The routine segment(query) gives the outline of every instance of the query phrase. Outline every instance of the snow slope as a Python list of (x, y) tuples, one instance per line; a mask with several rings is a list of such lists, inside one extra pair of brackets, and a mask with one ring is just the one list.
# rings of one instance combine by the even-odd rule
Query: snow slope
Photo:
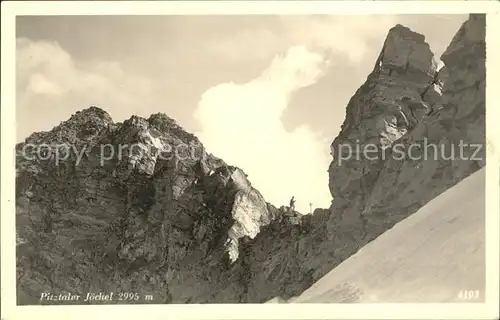
[(288, 302), (338, 303), (343, 302), (455, 302), (464, 301), (460, 290), (469, 290), (467, 301), (484, 302), (485, 274), (485, 169), (483, 168), (431, 201), (417, 212), (401, 222), (367, 245), (327, 274), (302, 294)]

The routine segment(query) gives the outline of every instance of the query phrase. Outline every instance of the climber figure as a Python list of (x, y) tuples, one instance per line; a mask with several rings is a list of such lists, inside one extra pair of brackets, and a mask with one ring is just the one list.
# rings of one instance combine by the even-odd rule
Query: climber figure
[(295, 211), (295, 200), (293, 195), (292, 198), (290, 200), (290, 211), (293, 211), (291, 212)]

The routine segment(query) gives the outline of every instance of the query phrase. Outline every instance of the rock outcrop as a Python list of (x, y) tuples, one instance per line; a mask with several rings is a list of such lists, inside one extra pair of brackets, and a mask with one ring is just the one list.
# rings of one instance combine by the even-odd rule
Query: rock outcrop
[[(20, 301), (37, 302), (41, 292), (67, 291), (84, 296), (86, 292), (101, 291), (139, 292), (153, 295), (155, 303), (208, 301), (217, 284), (216, 269), (227, 267), (238, 257), (238, 240), (243, 237), (254, 238), (261, 226), (274, 219), (262, 195), (252, 187), (244, 172), (207, 153), (197, 138), (186, 132), (165, 115), (156, 114), (147, 119), (134, 116), (123, 123), (115, 124), (106, 112), (95, 106), (78, 113), (49, 132), (34, 134), (17, 147), (17, 186), (18, 286)], [(201, 290), (204, 285), (209, 291)]]
[[(333, 159), (329, 169), (332, 204), (329, 209), (316, 209), (312, 215), (303, 215), (270, 205), (252, 185), (243, 171), (206, 152), (199, 140), (184, 130), (166, 115), (157, 114), (145, 119), (135, 116), (122, 123), (114, 123), (109, 115), (101, 109), (93, 107), (78, 113), (49, 132), (35, 133), (16, 147), (17, 159), (16, 198), (18, 304), (54, 303), (187, 303), (264, 302), (276, 297), (287, 299), (300, 294), (321, 277), (364, 245), (485, 164), (485, 15), (471, 15), (458, 32), (441, 58), (445, 66), (438, 71), (431, 51), (423, 36), (399, 25), (390, 30), (374, 69), (349, 102), (341, 132), (332, 144)], [(88, 292), (138, 292), (140, 296), (121, 301), (40, 301), (41, 292), (67, 292), (85, 297)], [(452, 149), (457, 153), (449, 157)]]
[(366, 81), (351, 99), (346, 110), (346, 117), (340, 133), (331, 146), (333, 158), (329, 169), (331, 193), (334, 199), (332, 210), (343, 215), (349, 215), (351, 219), (356, 219), (360, 229), (359, 240), (367, 236), (364, 218), (361, 214), (367, 198), (378, 181), (379, 176), (384, 179), (380, 174), (393, 144), (412, 132), (422, 119), (431, 112), (439, 97), (436, 66), (429, 45), (424, 41), (424, 37), (400, 25), (398, 25), (390, 30), (383, 49), (373, 71)]
[[(485, 29), (484, 16), (472, 16), (460, 29), (441, 58), (445, 65), (438, 73), (430, 61), (432, 57), (421, 37), (404, 29), (402, 38), (409, 42), (404, 57), (396, 53), (405, 50), (387, 49), (393, 41), (387, 42), (380, 59), (380, 70), (375, 69), (366, 82), (351, 100), (347, 108), (347, 116), (341, 132), (332, 145), (335, 157), (330, 167), (330, 189), (334, 199), (332, 210), (358, 216), (363, 229), (369, 234), (376, 228), (383, 232), (442, 192), (485, 165)], [(412, 52), (417, 52), (428, 60), (412, 58)], [(346, 156), (344, 150), (356, 150), (356, 146), (361, 152), (352, 152)], [(390, 31), (397, 32), (402, 27), (395, 27)], [(404, 79), (415, 79), (408, 82)]]
[(442, 89), (442, 97), (432, 112), (421, 119), (416, 127), (399, 141), (399, 145), (405, 146), (406, 158), (399, 157), (392, 151), (379, 174), (380, 178), (374, 185), (361, 214), (371, 220), (378, 215), (382, 217), (386, 224), (391, 225), (400, 220), (455, 184), (484, 166), (486, 157), (485, 140), (485, 27), (484, 16), (472, 16), (460, 29), (451, 43), (441, 57), (445, 66), (437, 75), (447, 74)]

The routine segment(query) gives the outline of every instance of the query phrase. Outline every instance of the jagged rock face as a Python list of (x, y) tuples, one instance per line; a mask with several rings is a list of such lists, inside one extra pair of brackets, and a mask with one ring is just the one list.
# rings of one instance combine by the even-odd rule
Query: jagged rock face
[[(470, 20), (462, 26), (442, 57), (445, 66), (436, 73), (430, 51), (422, 36), (401, 27), (391, 29), (374, 72), (351, 100), (347, 108), (347, 117), (341, 132), (332, 145), (335, 153), (330, 168), (330, 188), (334, 198), (332, 210), (350, 215), (350, 219), (358, 219), (364, 234), (382, 232), (426, 203), (439, 194), (484, 165), (485, 117), (485, 25), (483, 16), (471, 16)], [(337, 150), (348, 147), (368, 151), (367, 143), (376, 151), (354, 154), (349, 158)], [(463, 148), (463, 159), (459, 159), (459, 143), (469, 146)], [(475, 149), (482, 147), (481, 151), (475, 155)], [(380, 95), (381, 99), (373, 98)]]
[(485, 24), (484, 15), (473, 16), (463, 24), (451, 43), (441, 57), (445, 65), (443, 69), (446, 76), (442, 90), (442, 97), (433, 112), (423, 118), (413, 130), (401, 139), (400, 144), (413, 148), (409, 159), (389, 155), (369, 196), (362, 215), (370, 219), (382, 220), (389, 225), (394, 224), (444, 191), (485, 165)]
[[(332, 206), (305, 216), (266, 203), (261, 194), (252, 187), (244, 172), (207, 153), (194, 135), (186, 132), (166, 115), (156, 114), (147, 119), (134, 116), (123, 123), (114, 123), (107, 113), (97, 108), (90, 108), (78, 113), (49, 132), (32, 134), (23, 144), (17, 145), (17, 177), (16, 181), (18, 302), (38, 304), (41, 292), (70, 292), (78, 294), (101, 291), (140, 292), (154, 297), (153, 303), (264, 302), (278, 296), (286, 299), (298, 295), (361, 247), (418, 209), (434, 197), (484, 165), (484, 149), (483, 160), (394, 159), (398, 144), (406, 148), (424, 140), (449, 148), (461, 140), (466, 144), (484, 144), (485, 88), (484, 41), (485, 15), (472, 15), (459, 31), (442, 57), (445, 67), (438, 71), (431, 52), (423, 37), (399, 25), (390, 30), (373, 71), (348, 104), (341, 132), (332, 144), (334, 158), (329, 169)], [(47, 160), (32, 160), (34, 150), (24, 147), (43, 143), (75, 146), (64, 159), (48, 158), (49, 152), (41, 152)], [(362, 148), (370, 144), (376, 147), (367, 160), (363, 154), (349, 158), (337, 150)], [(470, 158), (475, 150), (469, 148), (464, 150)], [(120, 303), (145, 303), (141, 300)], [(183, 149), (171, 148), (183, 144)]]
[(363, 86), (356, 93), (351, 99), (347, 107), (345, 120), (339, 135), (333, 142), (331, 146), (333, 158), (329, 169), (330, 179), (330, 190), (334, 198), (342, 198), (350, 201), (359, 194), (360, 188), (370, 189), (375, 181), (383, 161), (382, 155), (393, 143), (415, 127), (425, 114), (429, 113), (431, 106), (423, 97), (435, 91), (436, 65), (433, 59), (433, 55), (423, 36), (413, 32), (400, 24), (390, 30), (381, 53), (374, 69)]
[[(252, 238), (273, 219), (261, 194), (253, 188), (241, 169), (227, 165), (221, 160), (206, 153), (201, 144), (194, 136), (184, 131), (165, 115), (157, 114), (145, 119), (135, 116), (121, 124), (115, 124), (106, 112), (93, 107), (76, 114), (51, 131), (32, 135), (24, 143), (17, 146), (17, 186), (18, 285), (20, 303), (37, 302), (41, 292), (57, 291), (61, 289), (78, 294), (94, 291), (131, 291), (154, 295), (156, 302), (207, 301), (219, 280), (213, 275), (227, 268), (238, 256), (238, 240), (244, 236)], [(35, 152), (42, 143), (54, 146), (46, 149), (42, 159)]]

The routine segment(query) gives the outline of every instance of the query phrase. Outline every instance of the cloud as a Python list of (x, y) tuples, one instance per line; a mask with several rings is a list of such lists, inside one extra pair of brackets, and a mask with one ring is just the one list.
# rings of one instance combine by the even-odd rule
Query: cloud
[(330, 159), (328, 152), (328, 140), (322, 138), (305, 124), (288, 133), (280, 120), (292, 95), (296, 90), (313, 84), (322, 76), (330, 62), (324, 54), (312, 51), (303, 46), (296, 46), (287, 50), (285, 54), (276, 56), (260, 76), (244, 84), (224, 83), (211, 88), (203, 94), (193, 117), (200, 122), (201, 131), (197, 134), (210, 152), (226, 161), (243, 169), (248, 175), (254, 186), (263, 193), (266, 200), (278, 206), (286, 205), (291, 196), (296, 196), (296, 207), (303, 213), (309, 212), (309, 203), (312, 202), (315, 207), (329, 206), (331, 198), (328, 189), (328, 176), (326, 172)]
[(64, 93), (62, 88), (50, 80), (42, 74), (36, 73), (30, 77), (28, 86), (27, 90), (36, 94), (52, 96), (60, 96)]
[(364, 15), (352, 16), (348, 15), (334, 16), (327, 16), (315, 15), (295, 17), (285, 16), (281, 17), (282, 23), (286, 25), (293, 42), (306, 44), (309, 46), (313, 46), (330, 49), (334, 55), (342, 56), (352, 63), (358, 63), (364, 59), (368, 53), (372, 53), (371, 45), (374, 42), (381, 45), (389, 29), (396, 24), (396, 16), (384, 15), (385, 16), (369, 15)]
[(273, 53), (281, 49), (280, 43), (277, 40), (277, 35), (270, 30), (260, 27), (259, 28), (245, 29), (238, 31), (236, 35), (232, 35), (228, 37), (222, 37), (220, 36), (214, 39), (205, 40), (205, 49), (209, 55), (210, 54), (218, 56), (222, 56), (233, 61), (239, 61), (259, 59), (265, 59), (269, 57), (270, 53)]
[(377, 47), (381, 46), (388, 30), (402, 19), (392, 15), (342, 15), (338, 16), (318, 15), (308, 15), (306, 16), (277, 16), (277, 24), (237, 30), (232, 34), (225, 37), (220, 37), (215, 41), (208, 41), (206, 46), (209, 53), (223, 56), (228, 59), (237, 61), (268, 58), (293, 46), (303, 45), (311, 48), (315, 47), (324, 50), (329, 50), (334, 54), (350, 63), (358, 63), (373, 53), (371, 49), (374, 43)]
[[(118, 118), (124, 118), (137, 111), (143, 106), (151, 102), (153, 83), (147, 78), (136, 76), (126, 73), (118, 63), (111, 61), (93, 61), (87, 62), (77, 61), (56, 42), (50, 41), (35, 41), (25, 38), (18, 38), (16, 42), (16, 89), (17, 99), (18, 137), (22, 139), (31, 132), (50, 129), (53, 124), (61, 121), (76, 111), (94, 105), (101, 106), (107, 110), (112, 110), (112, 116)], [(37, 113), (37, 117), (32, 116)]]
[(389, 29), (397, 23), (397, 16), (330, 16), (316, 15), (312, 16), (278, 16), (275, 25), (263, 24), (258, 28), (240, 29), (231, 35), (220, 37), (214, 42), (208, 44), (208, 52), (236, 61), (267, 59), (271, 61), (268, 67), (255, 79), (243, 84), (224, 83), (211, 88), (204, 93), (194, 114), (202, 129), (198, 135), (209, 151), (244, 170), (256, 188), (262, 192), (266, 200), (278, 206), (287, 204), (293, 194), (297, 199), (296, 206), (301, 212), (309, 212), (309, 202), (315, 207), (329, 207), (331, 200), (328, 185), (327, 169), (331, 159), (328, 148), (332, 137), (322, 137), (307, 125), (298, 126), (290, 132), (285, 129), (281, 120), (294, 92), (314, 84), (328, 71), (334, 71), (333, 62), (356, 66), (369, 60), (371, 65), (377, 56)]

